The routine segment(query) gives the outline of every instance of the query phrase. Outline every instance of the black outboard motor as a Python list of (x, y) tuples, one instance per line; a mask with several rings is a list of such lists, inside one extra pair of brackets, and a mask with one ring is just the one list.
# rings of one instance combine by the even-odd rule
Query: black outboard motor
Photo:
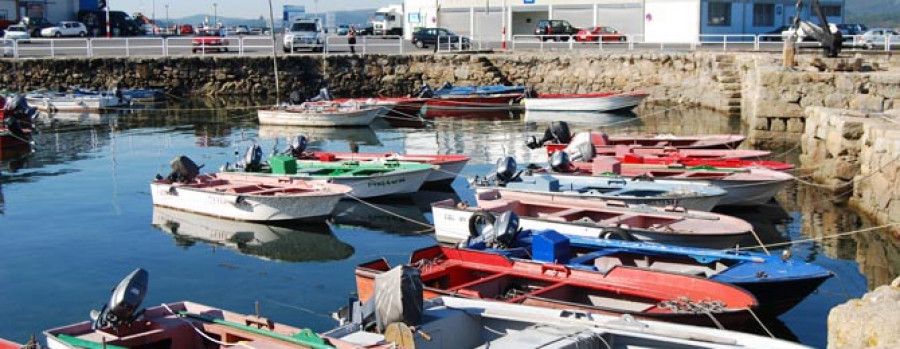
[(572, 137), (567, 123), (563, 121), (554, 121), (545, 131), (543, 136), (539, 141), (536, 136), (531, 136), (530, 139), (526, 142), (526, 146), (530, 149), (536, 149), (542, 147), (545, 143), (550, 142), (564, 144), (569, 143)]
[(298, 135), (290, 140), (288, 148), (286, 153), (298, 158), (302, 156), (304, 151), (305, 151), (308, 144), (307, 138), (303, 135)]
[(569, 173), (574, 172), (575, 168), (571, 161), (567, 152), (563, 151), (557, 151), (550, 155), (549, 163), (552, 171), (562, 173)]
[(434, 96), (434, 92), (432, 88), (428, 85), (427, 84), (423, 84), (419, 89), (419, 90), (415, 95), (416, 97), (421, 98), (433, 98)]
[(515, 243), (521, 230), (519, 227), (519, 218), (513, 211), (507, 211), (498, 216), (494, 226), (494, 230), (496, 234), (496, 240), (499, 245), (498, 247), (512, 247)]
[(202, 166), (199, 166), (189, 158), (183, 155), (179, 155), (170, 162), (172, 172), (168, 175), (167, 179), (172, 182), (189, 183), (193, 181), (198, 176)]
[(146, 270), (138, 268), (123, 279), (113, 290), (109, 303), (104, 305), (100, 311), (91, 311), (92, 329), (99, 329), (112, 326), (111, 327), (116, 330), (123, 324), (127, 325), (138, 319), (142, 314), (144, 310), (138, 311), (138, 310), (147, 293), (149, 277)]
[(320, 90), (318, 95), (308, 99), (307, 101), (312, 102), (327, 101), (331, 101), (334, 99), (327, 87), (324, 87)]
[(492, 173), (488, 176), (494, 178), (502, 185), (516, 180), (520, 176), (522, 172), (517, 170), (517, 163), (513, 157), (506, 157), (498, 161)]
[(247, 150), (244, 157), (242, 164), (245, 172), (259, 172), (262, 168), (262, 162), (263, 152), (261, 148), (258, 144), (252, 144)]

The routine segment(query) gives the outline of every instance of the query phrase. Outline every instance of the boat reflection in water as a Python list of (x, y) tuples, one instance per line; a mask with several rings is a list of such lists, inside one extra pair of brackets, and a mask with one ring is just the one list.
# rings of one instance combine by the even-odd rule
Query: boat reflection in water
[(153, 206), (152, 226), (172, 235), (179, 246), (188, 247), (199, 241), (214, 245), (227, 247), (243, 254), (255, 256), (264, 259), (291, 262), (341, 260), (350, 257), (354, 252), (354, 248), (336, 238), (326, 224), (305, 222), (297, 223), (283, 223), (271, 225), (234, 221)]
[(113, 111), (103, 113), (83, 111), (84, 112), (65, 112), (43, 113), (37, 120), (43, 122), (88, 125), (96, 125), (109, 124), (116, 121), (120, 115), (120, 112)]
[(597, 127), (608, 126), (617, 126), (621, 127), (628, 126), (641, 126), (642, 122), (633, 111), (609, 112), (602, 113), (592, 112), (562, 111), (539, 111), (527, 110), (524, 114), (524, 121), (528, 122), (543, 123), (550, 123), (556, 121), (563, 121), (574, 124), (586, 124)]
[(373, 129), (367, 126), (363, 127), (343, 127), (339, 128), (331, 127), (313, 127), (291, 126), (267, 125), (260, 125), (258, 133), (260, 139), (265, 139), (278, 140), (283, 143), (286, 139), (290, 139), (298, 135), (305, 135), (309, 141), (311, 146), (321, 145), (322, 142), (354, 142), (359, 145), (376, 146), (380, 146), (381, 143)]
[(407, 197), (393, 198), (389, 201), (383, 200), (362, 202), (350, 199), (346, 199), (339, 202), (332, 214), (333, 223), (342, 226), (352, 226), (365, 228), (403, 235), (412, 235), (428, 233), (432, 232), (432, 224), (426, 219), (425, 214), (430, 212), (432, 202), (451, 198), (459, 202), (459, 197), (454, 191), (425, 191), (421, 190)]

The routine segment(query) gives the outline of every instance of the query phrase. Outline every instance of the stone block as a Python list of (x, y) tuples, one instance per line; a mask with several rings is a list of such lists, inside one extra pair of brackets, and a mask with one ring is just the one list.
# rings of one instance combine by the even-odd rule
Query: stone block
[(833, 308), (829, 313), (827, 322), (828, 332), (828, 349), (850, 349), (875, 347), (888, 348), (895, 348), (900, 347), (900, 321), (900, 281), (895, 280), (890, 286), (881, 286), (865, 295), (860, 299), (854, 299)]
[(804, 127), (805, 127), (803, 119), (799, 118), (791, 118), (787, 120), (787, 132), (794, 133), (803, 133), (804, 131)]
[(846, 109), (849, 105), (849, 102), (852, 97), (851, 95), (842, 93), (833, 93), (826, 96), (824, 100), (824, 106), (830, 108)]
[(884, 103), (885, 99), (881, 97), (869, 95), (857, 95), (850, 99), (849, 105), (849, 109), (853, 110), (857, 110), (865, 112), (880, 112), (884, 110)]
[(786, 130), (786, 120), (783, 118), (768, 118), (769, 130), (775, 132), (782, 132)]

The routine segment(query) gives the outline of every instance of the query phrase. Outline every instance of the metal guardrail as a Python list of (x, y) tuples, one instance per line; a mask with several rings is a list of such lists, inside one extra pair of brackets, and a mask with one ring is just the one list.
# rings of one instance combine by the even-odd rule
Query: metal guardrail
[[(702, 34), (693, 42), (663, 39), (649, 40), (643, 35), (622, 34), (593, 35), (587, 41), (577, 40), (575, 35), (513, 35), (510, 42), (505, 42), (501, 36), (481, 37), (438, 37), (434, 52), (448, 52), (493, 49), (517, 51), (572, 50), (708, 50), (734, 50), (761, 51), (781, 50), (783, 36), (778, 34)], [(224, 45), (209, 45), (203, 42), (195, 46), (193, 36), (106, 38), (34, 38), (27, 40), (3, 40), (3, 56), (10, 58), (69, 57), (174, 56), (193, 55), (205, 56), (215, 51), (225, 51), (229, 54), (244, 55), (273, 55), (273, 39), (269, 36), (242, 35), (223, 37), (229, 41)], [(400, 36), (358, 36), (354, 48), (357, 54), (403, 54), (411, 51), (411, 44)], [(878, 37), (844, 36), (844, 50), (863, 50), (891, 52), (900, 49), (900, 35)], [(324, 54), (350, 53), (350, 47), (346, 36), (332, 36), (325, 37)], [(797, 44), (805, 48), (822, 47), (817, 41), (802, 41)], [(280, 42), (274, 42), (275, 50), (280, 49)]]

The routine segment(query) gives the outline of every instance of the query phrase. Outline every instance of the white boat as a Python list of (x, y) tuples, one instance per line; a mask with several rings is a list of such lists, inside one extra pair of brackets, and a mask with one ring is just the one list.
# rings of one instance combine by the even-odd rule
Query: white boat
[(449, 200), (432, 203), (435, 232), (438, 241), (452, 243), (464, 241), (471, 236), (480, 234), (478, 227), (479, 217), (488, 221), (494, 216), (513, 211), (519, 218), (520, 225), (523, 229), (540, 230), (555, 230), (561, 234), (585, 237), (604, 237), (692, 247), (719, 249), (731, 248), (750, 235), (752, 226), (744, 220), (712, 212), (692, 212), (678, 208), (660, 208), (643, 205), (628, 205), (622, 202), (575, 199), (519, 192), (499, 192), (494, 190), (477, 193), (478, 207), (466, 207)]
[(251, 221), (262, 222), (321, 218), (330, 215), (339, 200), (352, 191), (349, 187), (320, 181), (294, 180), (282, 177), (263, 177), (240, 173), (218, 173), (192, 176), (176, 169), (176, 162), (182, 162), (187, 158), (180, 157), (173, 161), (173, 174), (166, 178), (159, 177), (151, 182), (151, 192), (153, 204), (159, 206), (213, 216), (242, 221)]
[(113, 108), (127, 105), (127, 101), (114, 93), (104, 92), (93, 94), (55, 92), (36, 92), (27, 94), (26, 99), (30, 105), (37, 107), (40, 110), (46, 112), (59, 112), (63, 111), (80, 112), (90, 111), (97, 112), (101, 112)]
[[(346, 321), (340, 326), (322, 334), (327, 338), (339, 339), (363, 347), (371, 347), (390, 342), (401, 344), (406, 348), (429, 349), (470, 348), (551, 348), (566, 349), (589, 348), (621, 349), (632, 348), (713, 349), (761, 348), (774, 349), (788, 349), (809, 348), (800, 344), (746, 333), (650, 320), (637, 320), (628, 315), (622, 316), (589, 313), (564, 309), (557, 309), (474, 299), (446, 296), (425, 300), (418, 311), (407, 311), (410, 305), (399, 306), (399, 301), (387, 303), (397, 307), (396, 313), (408, 314), (421, 313), (421, 320), (411, 328), (402, 324), (387, 327), (384, 335), (364, 330), (371, 325), (366, 321)], [(355, 302), (345, 313), (369, 315)], [(383, 314), (393, 314), (376, 308), (374, 317), (393, 318)], [(388, 335), (398, 328), (401, 335)], [(399, 343), (398, 338), (408, 340)]]
[(600, 112), (621, 111), (633, 109), (650, 95), (642, 92), (606, 92), (604, 93), (572, 94), (538, 94), (536, 98), (524, 98), (525, 110), (566, 111), (585, 111)]
[(590, 127), (615, 126), (619, 127), (630, 126), (641, 126), (642, 120), (632, 111), (606, 112), (576, 111), (556, 111), (534, 110), (526, 110), (524, 113), (524, 121), (528, 122), (543, 123), (549, 123), (559, 121), (563, 121), (571, 124), (590, 125)]
[(347, 126), (367, 126), (377, 117), (388, 111), (385, 107), (354, 104), (343, 104), (331, 102), (307, 102), (297, 106), (278, 107), (258, 110), (258, 117), (260, 124), (295, 126), (311, 126), (324, 127)]

